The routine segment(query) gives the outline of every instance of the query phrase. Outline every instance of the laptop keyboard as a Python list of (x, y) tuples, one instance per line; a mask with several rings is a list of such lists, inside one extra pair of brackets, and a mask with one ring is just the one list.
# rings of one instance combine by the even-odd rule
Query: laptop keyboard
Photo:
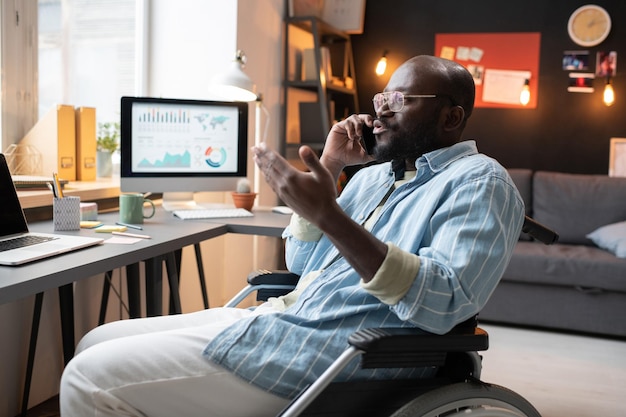
[(19, 248), (33, 245), (57, 239), (58, 238), (52, 237), (48, 237), (31, 235), (27, 235), (0, 241), (0, 252)]

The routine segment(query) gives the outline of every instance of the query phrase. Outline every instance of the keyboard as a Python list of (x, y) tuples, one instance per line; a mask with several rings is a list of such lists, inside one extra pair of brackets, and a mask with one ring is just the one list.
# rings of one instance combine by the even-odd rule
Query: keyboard
[(0, 241), (0, 252), (19, 248), (33, 245), (45, 242), (56, 239), (53, 237), (47, 237), (32, 235), (27, 235)]
[(184, 220), (218, 219), (219, 218), (230, 218), (253, 217), (252, 213), (242, 208), (214, 208), (212, 209), (185, 209), (173, 211), (174, 216)]

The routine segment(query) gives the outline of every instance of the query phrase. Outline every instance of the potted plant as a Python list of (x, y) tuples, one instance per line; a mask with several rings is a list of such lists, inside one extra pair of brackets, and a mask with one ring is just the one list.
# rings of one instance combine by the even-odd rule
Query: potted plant
[(120, 126), (120, 122), (108, 122), (104, 123), (98, 123), (97, 146), (97, 177), (108, 177), (112, 176), (112, 154), (119, 148)]
[(239, 180), (237, 184), (236, 191), (232, 193), (233, 202), (237, 208), (243, 208), (249, 211), (252, 209), (257, 194), (251, 191), (250, 183), (247, 178), (244, 178)]

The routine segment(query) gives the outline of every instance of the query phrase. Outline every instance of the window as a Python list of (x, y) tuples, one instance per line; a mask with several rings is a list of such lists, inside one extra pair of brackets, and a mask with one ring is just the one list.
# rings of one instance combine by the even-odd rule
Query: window
[(135, 0), (38, 0), (38, 19), (39, 97), (38, 114), (40, 118), (57, 103), (71, 104), (75, 106), (87, 106), (96, 108), (98, 122), (119, 121), (119, 100), (122, 95), (132, 95), (134, 91), (135, 35)]
[(121, 95), (132, 95), (135, 90), (135, 28), (136, 0), (26, 0), (17, 2), (0, 2), (1, 62), (3, 76), (1, 89), (0, 120), (2, 136), (2, 150), (19, 141), (42, 116), (56, 104), (96, 107), (98, 122), (119, 121), (119, 100)]

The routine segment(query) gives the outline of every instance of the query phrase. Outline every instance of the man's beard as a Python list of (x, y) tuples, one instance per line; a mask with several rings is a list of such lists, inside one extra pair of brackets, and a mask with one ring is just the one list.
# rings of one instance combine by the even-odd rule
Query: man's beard
[(415, 160), (422, 155), (438, 148), (437, 127), (435, 123), (428, 124), (419, 124), (413, 129), (407, 132), (393, 133), (391, 135), (385, 143), (378, 142), (373, 150), (373, 156), (380, 162), (385, 162), (393, 160)]

